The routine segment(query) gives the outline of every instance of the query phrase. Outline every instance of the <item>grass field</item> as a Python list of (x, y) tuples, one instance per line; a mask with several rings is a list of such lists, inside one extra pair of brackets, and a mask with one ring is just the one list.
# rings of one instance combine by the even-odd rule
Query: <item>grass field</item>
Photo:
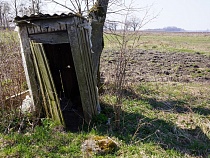
[[(210, 55), (210, 33), (189, 33), (191, 32), (179, 33), (180, 32), (174, 33), (154, 32), (139, 32), (138, 34), (137, 32), (133, 38), (132, 36), (130, 41), (129, 39), (129, 44), (130, 44), (134, 43), (132, 39), (136, 38), (136, 36), (140, 36), (140, 41), (137, 48), (145, 50), (155, 50), (163, 52), (188, 52), (193, 53), (198, 52), (203, 54)], [(107, 39), (112, 39), (109, 34), (105, 34), (105, 49), (112, 49), (115, 44), (117, 45), (118, 44), (116, 40), (111, 40), (111, 42)]]
[[(114, 70), (108, 63), (114, 66), (115, 56), (111, 50), (116, 50), (117, 43), (110, 43), (105, 39), (105, 49), (101, 60), (103, 67), (108, 67), (104, 73), (104, 77), (106, 81), (104, 87), (104, 92), (100, 97), (102, 113), (94, 118), (92, 123), (88, 125), (82, 125), (79, 131), (74, 133), (64, 130), (48, 119), (41, 119), (41, 126), (31, 127), (30, 120), (25, 120), (26, 126), (22, 133), (18, 133), (16, 128), (10, 128), (10, 131), (5, 132), (5, 120), (0, 118), (0, 157), (85, 157), (87, 153), (81, 152), (81, 145), (87, 139), (94, 136), (108, 136), (118, 143), (119, 148), (111, 152), (103, 154), (93, 154), (92, 157), (129, 157), (133, 158), (146, 157), (169, 157), (167, 158), (176, 157), (210, 157), (210, 87), (207, 70), (204, 78), (200, 79), (199, 76), (193, 76), (207, 67), (208, 63), (203, 59), (208, 58), (210, 51), (210, 34), (200, 33), (186, 33), (182, 34), (178, 33), (144, 33), (141, 38), (138, 49), (144, 50), (144, 54), (137, 52), (139, 56), (149, 53), (148, 57), (158, 52), (158, 55), (165, 54), (162, 60), (149, 59), (148, 63), (157, 64), (150, 67), (153, 68), (158, 65), (157, 69), (162, 70), (165, 66), (164, 59), (177, 61), (176, 55), (187, 54), (181, 58), (186, 59), (190, 63), (182, 62), (178, 63), (184, 71), (186, 68), (194, 78), (191, 80), (181, 80), (184, 76), (183, 71), (176, 71), (177, 79), (171, 80), (170, 76), (174, 77), (175, 71), (172, 71), (176, 63), (168, 64), (166, 68), (171, 68), (170, 75), (164, 71), (159, 75), (164, 79), (150, 80), (147, 79), (156, 76), (156, 72), (149, 69), (145, 69), (150, 72), (142, 79), (137, 79), (135, 74), (130, 75), (127, 71), (127, 76), (129, 84), (122, 90), (123, 97), (120, 130), (115, 130), (113, 106), (116, 104), (116, 98), (113, 94), (113, 85), (110, 79)], [(142, 71), (142, 75), (139, 70), (150, 66), (137, 64), (141, 58), (133, 58), (129, 62), (128, 71), (134, 71), (134, 66), (136, 71), (140, 73), (139, 76), (143, 76), (146, 72)], [(8, 48), (11, 43), (2, 39), (0, 35), (0, 41)], [(10, 122), (14, 125), (20, 123), (17, 117)], [(174, 52), (172, 58), (167, 58), (169, 52)], [(111, 125), (107, 125), (107, 118), (111, 118)], [(189, 53), (192, 53), (193, 59), (189, 59)], [(191, 65), (196, 71), (191, 71)], [(195, 65), (194, 57), (198, 60)], [(17, 48), (18, 43), (13, 42)], [(184, 67), (187, 63), (190, 67)], [(5, 70), (1, 69), (1, 75)], [(147, 57), (144, 58), (147, 64)], [(5, 52), (5, 48), (1, 50)], [(7, 37), (10, 38), (10, 33)], [(16, 73), (14, 68), (13, 73)]]

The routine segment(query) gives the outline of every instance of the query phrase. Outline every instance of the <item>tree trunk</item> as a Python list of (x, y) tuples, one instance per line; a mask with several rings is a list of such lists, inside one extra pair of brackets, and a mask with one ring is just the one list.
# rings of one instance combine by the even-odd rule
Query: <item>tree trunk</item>
[(14, 5), (15, 15), (17, 18), (18, 14), (18, 9), (17, 4), (17, 0), (14, 0)]
[(0, 6), (0, 26), (2, 26), (2, 6)]
[[(92, 40), (92, 47), (93, 55), (92, 53), (93, 63), (93, 69), (95, 78), (99, 81), (100, 77), (98, 74), (100, 62), (100, 57), (104, 46), (103, 35), (103, 31), (104, 23), (106, 18), (107, 8), (109, 0), (97, 0), (97, 1), (94, 6), (90, 9), (89, 15), (89, 19), (91, 23), (92, 29), (91, 42)], [(97, 83), (99, 83), (98, 81)]]

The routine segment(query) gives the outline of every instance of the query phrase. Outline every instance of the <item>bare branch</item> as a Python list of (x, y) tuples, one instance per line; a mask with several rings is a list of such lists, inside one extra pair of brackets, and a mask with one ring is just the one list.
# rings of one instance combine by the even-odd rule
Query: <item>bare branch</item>
[(54, 0), (51, 0), (51, 2), (55, 3), (71, 11), (71, 12), (76, 14), (77, 12), (74, 10), (68, 7), (67, 6), (60, 3)]
[(77, 9), (77, 8), (72, 1), (73, 0), (70, 0), (70, 1), (73, 6), (76, 11)]

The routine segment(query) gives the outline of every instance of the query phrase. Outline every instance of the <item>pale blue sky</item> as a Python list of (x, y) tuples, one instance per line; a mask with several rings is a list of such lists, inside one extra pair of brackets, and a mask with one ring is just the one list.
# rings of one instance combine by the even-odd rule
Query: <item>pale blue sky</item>
[[(185, 29), (186, 30), (205, 30), (209, 29), (210, 31), (210, 0), (135, 0), (135, 7), (147, 7), (151, 6), (149, 13), (151, 18), (152, 17), (158, 14), (157, 18), (156, 18), (143, 27), (143, 29), (148, 29), (161, 28), (169, 26), (174, 26)], [(58, 9), (61, 8), (56, 5), (52, 6), (49, 7), (54, 11), (57, 9), (61, 11), (61, 12), (65, 10), (63, 9)], [(144, 11), (140, 13), (136, 13), (136, 16), (142, 17), (145, 13)], [(109, 18), (113, 17), (116, 18), (116, 15), (108, 15), (107, 17)], [(128, 4), (132, 0), (125, 0)], [(64, 2), (64, 0), (58, 0), (56, 1)]]
[[(210, 31), (210, 0), (132, 0), (135, 1), (135, 7), (141, 7), (151, 6), (151, 8), (149, 12), (150, 16), (151, 17), (158, 14), (158, 17), (151, 21), (146, 25), (142, 28), (144, 29), (148, 29), (161, 28), (169, 26), (174, 26), (185, 29), (186, 30), (205, 30), (209, 29)], [(70, 12), (61, 7), (57, 5), (53, 4), (54, 5), (49, 5), (44, 7), (45, 12), (52, 13)], [(136, 16), (137, 16), (141, 19), (145, 13), (144, 10), (143, 12), (137, 13), (136, 12)], [(110, 14), (106, 16), (109, 18), (118, 18), (116, 17), (118, 16)], [(65, 4), (65, 1), (69, 3), (69, 0), (57, 0), (55, 1), (61, 2)], [(129, 5), (130, 0), (120, 0), (122, 1), (126, 1)], [(51, 1), (49, 0), (44, 0), (47, 1)], [(7, 0), (5, 1), (9, 1), (11, 0)]]
[(158, 17), (152, 22), (147, 24), (146, 28), (161, 28), (169, 26), (174, 26), (182, 28), (186, 30), (205, 30), (210, 29), (210, 0), (139, 0), (135, 2), (141, 5), (148, 5), (153, 4), (151, 10), (156, 13), (160, 12)]

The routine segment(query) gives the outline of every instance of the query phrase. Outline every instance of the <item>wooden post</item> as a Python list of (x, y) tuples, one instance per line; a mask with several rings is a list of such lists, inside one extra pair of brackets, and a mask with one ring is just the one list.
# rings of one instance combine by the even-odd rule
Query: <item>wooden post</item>
[(38, 89), (36, 79), (35, 81), (36, 76), (34, 67), (33, 60), (30, 47), (30, 43), (29, 40), (26, 26), (22, 25), (20, 25), (19, 27), (18, 25), (19, 39), (20, 37), (21, 52), (23, 64), (24, 69), (27, 83), (29, 90), (30, 96), (32, 100), (32, 102), (35, 106), (36, 109), (36, 104), (37, 106), (40, 102), (40, 98)]

